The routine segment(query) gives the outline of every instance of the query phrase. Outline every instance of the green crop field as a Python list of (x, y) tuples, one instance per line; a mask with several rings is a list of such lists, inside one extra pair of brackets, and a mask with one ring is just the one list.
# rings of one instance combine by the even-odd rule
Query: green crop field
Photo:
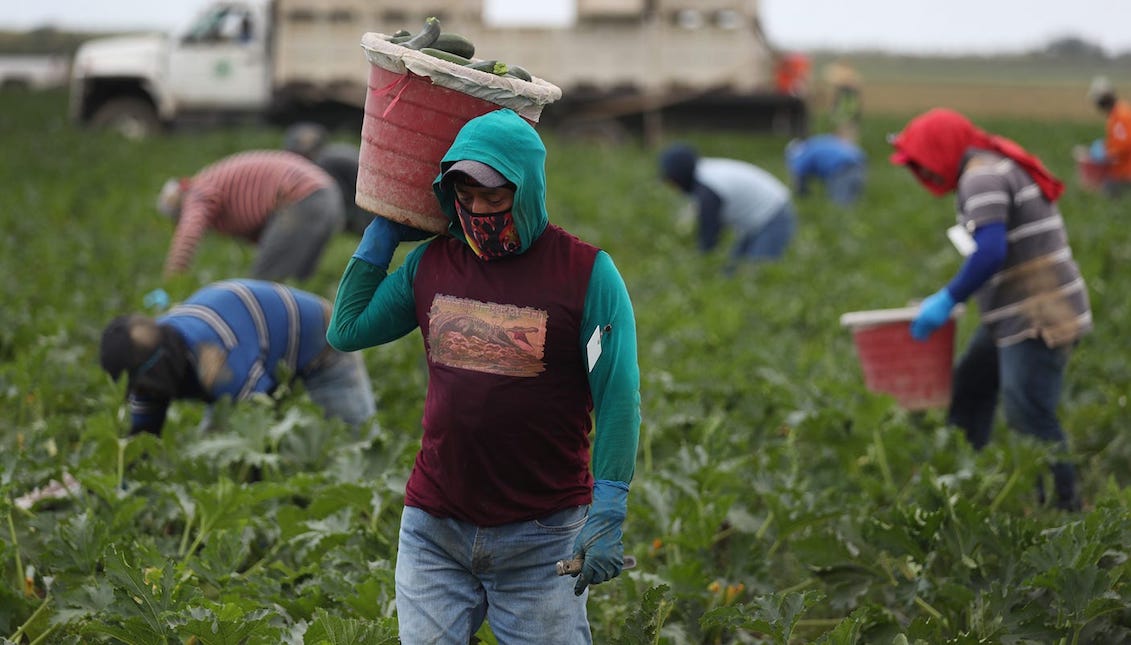
[[(867, 197), (853, 210), (834, 210), (816, 195), (799, 199), (799, 236), (783, 261), (722, 277), (722, 254), (700, 256), (675, 196), (657, 182), (656, 150), (633, 144), (597, 147), (547, 134), (551, 219), (611, 252), (633, 296), (638, 327), (644, 421), (624, 540), (639, 566), (590, 594), (589, 609), (596, 643), (1114, 643), (1131, 641), (1131, 415), (1128, 411), (1131, 323), (1129, 205), (1081, 191), (1069, 149), (1098, 135), (1102, 123), (1018, 116), (977, 118), (979, 125), (1023, 142), (1069, 184), (1061, 204), (1077, 259), (1089, 286), (1097, 326), (1073, 356), (1061, 412), (1082, 477), (1085, 511), (1073, 515), (1038, 505), (1034, 489), (1047, 455), (1000, 424), (988, 448), (976, 454), (936, 410), (912, 414), (865, 388), (851, 335), (837, 323), (844, 312), (904, 306), (945, 284), (961, 261), (943, 234), (954, 218), (953, 200), (933, 198), (888, 161), (884, 135), (897, 130), (910, 114), (867, 113), (861, 136), (871, 160)], [(229, 152), (281, 145), (281, 131), (268, 128), (183, 133), (137, 142), (71, 128), (64, 94), (0, 94), (0, 474), (0, 641), (7, 643), (355, 644), (396, 642), (392, 571), (403, 486), (417, 446), (425, 380), (419, 334), (363, 352), (379, 397), (379, 431), (358, 442), (342, 424), (324, 421), (300, 388), (228, 410), (220, 430), (200, 432), (201, 404), (176, 403), (163, 435), (127, 437), (123, 389), (97, 367), (97, 338), (111, 316), (141, 308), (143, 294), (156, 287), (172, 228), (153, 208), (157, 190), (167, 176), (187, 174)], [(251, 264), (251, 250), (226, 238), (207, 237), (191, 272), (165, 286), (176, 301), (212, 280), (241, 275)], [(704, 154), (748, 159), (784, 178), (783, 136), (686, 133)], [(357, 240), (337, 238), (315, 277), (300, 285), (330, 298)], [(66, 474), (80, 483), (70, 495), (25, 509), (13, 500)], [(977, 321), (971, 306), (959, 323), (960, 343)]]
[(974, 116), (1036, 119), (1092, 123), (1094, 127), (1102, 127), (1103, 117), (1087, 98), (1087, 89), (1094, 75), (1105, 75), (1119, 88), (1131, 88), (1131, 69), (1126, 56), (1105, 59), (1090, 57), (1052, 56), (1036, 53), (1012, 56), (980, 57), (973, 56), (944, 58), (888, 55), (864, 52), (838, 54), (819, 52), (813, 55), (812, 89), (816, 106), (827, 105), (831, 100), (831, 91), (822, 75), (831, 61), (839, 60), (857, 69), (864, 111), (874, 115), (898, 116), (938, 106), (951, 107)]

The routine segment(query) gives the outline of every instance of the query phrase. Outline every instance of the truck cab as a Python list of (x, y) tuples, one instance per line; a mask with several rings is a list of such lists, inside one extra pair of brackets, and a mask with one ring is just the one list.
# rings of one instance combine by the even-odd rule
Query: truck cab
[(359, 43), (367, 32), (419, 31), (428, 16), (439, 17), (445, 30), (465, 35), (478, 45), (474, 56), (520, 66), (562, 89), (563, 98), (544, 109), (542, 121), (546, 126), (599, 131), (639, 131), (654, 139), (661, 123), (754, 130), (769, 129), (803, 135), (806, 123), (805, 95), (774, 82), (784, 56), (771, 45), (760, 26), (757, 0), (574, 0), (572, 23), (556, 25), (507, 24), (492, 22), (487, 0), (211, 0), (185, 28), (172, 35), (149, 34), (92, 40), (79, 47), (72, 66), (70, 116), (81, 125), (112, 129), (139, 138), (185, 121), (228, 122), (235, 120), (317, 120), (333, 127), (361, 123), (369, 67)]
[(70, 93), (70, 111), (73, 121), (93, 127), (114, 129), (129, 137), (142, 137), (155, 133), (176, 120), (191, 119), (194, 114), (214, 120), (218, 118), (246, 118), (259, 115), (271, 102), (271, 76), (270, 53), (272, 27), (269, 3), (259, 0), (224, 0), (207, 5), (183, 30), (173, 34), (146, 34), (95, 39), (81, 45), (73, 60)]

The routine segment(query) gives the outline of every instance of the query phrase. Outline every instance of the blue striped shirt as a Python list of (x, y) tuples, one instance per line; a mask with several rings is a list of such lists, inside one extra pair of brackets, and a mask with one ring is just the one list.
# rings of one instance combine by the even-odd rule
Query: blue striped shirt
[[(331, 309), (329, 302), (317, 295), (272, 282), (241, 279), (214, 283), (199, 290), (186, 300), (156, 319), (159, 325), (175, 329), (184, 340), (205, 400), (210, 402), (225, 398), (244, 400), (257, 393), (270, 393), (277, 387), (280, 367), (292, 375), (303, 375), (328, 348), (325, 336)], [(151, 401), (132, 394), (129, 401), (135, 427), (153, 420), (154, 416), (163, 417), (169, 401)]]

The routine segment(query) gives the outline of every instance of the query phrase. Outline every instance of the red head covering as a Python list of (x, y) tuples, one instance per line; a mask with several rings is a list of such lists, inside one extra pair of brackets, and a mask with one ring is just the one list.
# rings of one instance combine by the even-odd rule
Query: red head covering
[(915, 176), (931, 192), (940, 196), (952, 191), (957, 187), (963, 157), (969, 148), (975, 148), (996, 152), (1013, 160), (1031, 175), (1047, 199), (1054, 202), (1063, 193), (1064, 185), (1045, 168), (1041, 161), (1012, 140), (983, 132), (958, 112), (936, 107), (916, 117), (891, 141), (895, 150), (889, 160), (895, 165), (910, 165), (913, 171), (919, 168), (934, 176), (933, 181), (917, 171)]

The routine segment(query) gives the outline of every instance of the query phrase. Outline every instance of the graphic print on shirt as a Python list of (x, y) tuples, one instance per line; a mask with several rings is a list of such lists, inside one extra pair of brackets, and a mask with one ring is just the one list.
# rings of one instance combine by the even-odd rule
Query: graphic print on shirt
[(428, 345), (432, 361), (438, 364), (481, 372), (508, 376), (533, 377), (545, 370), (544, 355), (548, 313), (539, 309), (479, 301), (437, 294), (433, 301), (429, 313), (429, 332)]

